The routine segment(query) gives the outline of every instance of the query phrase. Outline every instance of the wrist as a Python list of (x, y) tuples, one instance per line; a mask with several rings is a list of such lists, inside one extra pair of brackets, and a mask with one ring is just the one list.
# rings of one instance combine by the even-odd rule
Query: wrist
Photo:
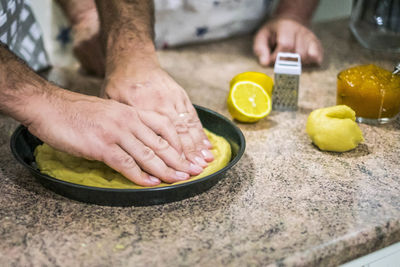
[(280, 0), (277, 8), (274, 13), (273, 17), (277, 19), (286, 19), (290, 20), (295, 21), (305, 26), (309, 26), (314, 12), (318, 5), (319, 0)]
[(95, 9), (85, 11), (80, 14), (75, 15), (75, 19), (71, 19), (71, 25), (73, 36), (73, 41), (75, 45), (91, 39), (94, 35), (99, 34), (99, 22), (98, 15), (96, 9)]
[(97, 9), (94, 1), (92, 0), (57, 0), (58, 3), (64, 12), (67, 18), (71, 24), (73, 26), (77, 24), (81, 23), (85, 21), (90, 17), (96, 16), (97, 18)]
[(123, 50), (118, 52), (107, 56), (106, 61), (106, 78), (111, 78), (115, 76), (122, 77), (120, 76), (130, 77), (143, 73), (150, 72), (155, 69), (159, 69), (160, 67), (159, 61), (153, 45), (139, 48), (134, 46), (132, 49), (120, 49)]
[(297, 14), (286, 13), (282, 13), (280, 14), (274, 14), (272, 17), (272, 21), (284, 20), (288, 20), (293, 21), (307, 27), (309, 26), (311, 22), (310, 19), (307, 19), (297, 15)]
[(41, 85), (37, 86), (38, 84), (32, 81), (32, 83), (26, 84), (18, 84), (18, 88), (13, 88), (1, 93), (6, 101), (2, 101), (2, 106), (3, 112), (18, 121), (25, 126), (29, 126), (34, 120), (40, 110), (45, 108), (46, 102), (50, 101), (44, 101), (48, 96), (51, 92), (51, 90), (47, 88), (47, 85), (39, 84)]

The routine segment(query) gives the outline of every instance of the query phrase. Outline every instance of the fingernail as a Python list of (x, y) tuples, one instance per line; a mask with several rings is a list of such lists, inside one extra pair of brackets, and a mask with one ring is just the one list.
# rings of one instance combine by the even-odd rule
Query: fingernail
[(184, 172), (176, 171), (176, 179), (181, 180), (185, 180), (189, 178), (190, 176), (190, 175)]
[(161, 181), (157, 178), (153, 176), (149, 175), (149, 178), (151, 182), (156, 183), (160, 183)]
[(207, 165), (206, 161), (202, 158), (197, 156), (193, 159), (202, 167), (206, 167)]
[(200, 174), (203, 170), (203, 168), (199, 166), (192, 163), (190, 163), (190, 170), (192, 173), (198, 175), (196, 174)]
[(214, 158), (213, 154), (208, 150), (204, 149), (202, 150), (201, 151), (201, 152), (204, 157), (205, 158), (209, 160), (213, 160)]
[(205, 139), (204, 141), (203, 139), (203, 144), (205, 144), (208, 148), (212, 148), (212, 145), (210, 141)]

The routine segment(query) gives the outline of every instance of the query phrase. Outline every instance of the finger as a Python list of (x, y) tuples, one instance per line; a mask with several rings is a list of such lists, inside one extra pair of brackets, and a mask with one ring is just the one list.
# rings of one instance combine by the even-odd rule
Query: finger
[(149, 175), (143, 172), (136, 163), (132, 156), (127, 153), (117, 145), (113, 145), (104, 155), (102, 160), (110, 167), (117, 171), (136, 184), (143, 186), (154, 186), (160, 184), (161, 181), (157, 178)]
[(212, 148), (212, 145), (209, 140), (204, 131), (203, 127), (195, 109), (192, 104), (188, 101), (185, 103), (188, 111), (189, 111), (191, 118), (188, 123), (189, 131), (195, 143), (196, 147), (197, 150), (200, 151), (205, 160), (209, 162), (215, 159), (214, 158), (214, 157), (210, 150), (208, 150)]
[(199, 128), (199, 134), (202, 140), (203, 145), (208, 149), (210, 149), (213, 147), (207, 136), (204, 131), (203, 126), (198, 116), (197, 112), (194, 107), (190, 101), (188, 101), (185, 103), (188, 111), (192, 114), (195, 119), (193, 120), (194, 124), (194, 128), (195, 126), (198, 130)]
[(306, 64), (308, 59), (307, 57), (307, 53), (309, 42), (309, 38), (305, 37), (303, 34), (299, 33), (297, 35), (296, 33), (295, 49), (295, 53), (298, 53), (300, 56), (303, 63), (304, 64)]
[(139, 112), (139, 116), (142, 121), (157, 134), (163, 137), (179, 154), (183, 153), (181, 142), (177, 132), (171, 121), (168, 117), (160, 115), (155, 112), (145, 111), (147, 112)]
[(294, 52), (296, 39), (296, 32), (292, 30), (288, 29), (289, 30), (285, 30), (278, 28), (276, 35), (276, 40), (277, 44), (275, 49), (271, 56), (271, 62), (275, 62), (278, 53), (281, 52)]
[(313, 39), (310, 43), (308, 49), (307, 54), (310, 63), (315, 63), (319, 65), (321, 65), (323, 60), (323, 50), (322, 46), (320, 42), (317, 38), (313, 38)]
[(161, 160), (165, 162), (166, 165), (176, 170), (193, 175), (197, 175), (201, 173), (204, 169), (199, 166), (194, 164), (189, 161), (179, 153), (164, 139), (156, 134), (149, 128), (145, 125), (140, 125), (139, 130), (133, 129), (132, 130), (137, 138), (146, 146), (150, 148)]
[(175, 105), (175, 107), (177, 112), (177, 116), (174, 120), (174, 124), (177, 130), (181, 140), (184, 153), (188, 159), (204, 168), (208, 165), (200, 151), (202, 151), (196, 142), (194, 135), (192, 136), (193, 131), (192, 126), (193, 128), (193, 121), (192, 114), (187, 110), (186, 106), (184, 102)]
[(189, 160), (193, 163), (198, 165), (204, 168), (208, 165), (207, 163), (202, 156), (200, 152), (197, 151), (195, 144), (189, 131), (189, 128), (187, 124), (186, 119), (184, 116), (187, 116), (188, 112), (184, 112), (184, 113), (177, 114), (173, 121), (174, 126), (179, 136), (184, 154), (188, 160)]
[(119, 146), (135, 160), (137, 164), (141, 169), (149, 174), (154, 176), (160, 179), (165, 182), (170, 183), (186, 180), (191, 176), (187, 173), (173, 170), (173, 169), (168, 167), (156, 154), (150, 147), (146, 146), (139, 140), (135, 136), (129, 135), (125, 135), (119, 142)]
[(263, 66), (268, 66), (270, 63), (270, 58), (271, 54), (269, 45), (270, 33), (269, 29), (266, 27), (262, 27), (257, 33), (255, 36), (253, 43), (253, 50), (254, 54), (258, 57), (259, 63)]

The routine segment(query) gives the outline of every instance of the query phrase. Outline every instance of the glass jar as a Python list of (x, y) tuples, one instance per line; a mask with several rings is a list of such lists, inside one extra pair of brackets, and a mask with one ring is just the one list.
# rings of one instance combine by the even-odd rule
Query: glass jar
[(377, 124), (387, 123), (395, 119), (400, 110), (400, 76), (390, 73), (392, 72), (371, 64), (358, 66), (344, 70), (338, 74), (337, 81), (337, 105), (343, 104), (352, 108), (356, 113), (356, 117), (357, 121), (362, 123)]
[(365, 47), (370, 49), (387, 51), (400, 53), (400, 0), (354, 0), (350, 21), (350, 28), (357, 40)]

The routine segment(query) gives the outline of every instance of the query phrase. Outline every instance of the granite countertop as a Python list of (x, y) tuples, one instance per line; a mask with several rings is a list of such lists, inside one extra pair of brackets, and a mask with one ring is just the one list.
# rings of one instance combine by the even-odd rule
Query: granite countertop
[[(364, 49), (350, 36), (346, 20), (337, 20), (327, 23), (314, 25), (316, 33), (322, 40), (327, 57), (321, 68), (305, 68), (300, 81), (300, 110), (296, 113), (274, 112), (267, 118), (255, 124), (238, 124), (247, 139), (247, 149), (239, 163), (227, 173), (225, 178), (207, 192), (183, 201), (158, 206), (121, 208), (90, 205), (70, 200), (45, 189), (12, 157), (9, 147), (9, 137), (18, 123), (4, 116), (0, 117), (0, 266), (21, 266), (34, 265), (143, 266), (164, 265), (168, 266), (263, 265), (294, 266), (335, 266), (389, 245), (400, 240), (400, 120), (389, 125), (379, 126), (360, 125), (366, 141), (350, 153), (337, 153), (321, 152), (312, 145), (305, 132), (306, 119), (311, 110), (335, 104), (336, 76), (340, 70), (353, 65), (373, 62), (389, 69), (400, 59), (399, 55), (375, 52)], [(192, 46), (159, 52), (161, 63), (187, 91), (194, 103), (210, 108), (230, 118), (225, 104), (229, 81), (237, 73), (252, 70), (273, 74), (273, 68), (262, 69), (256, 62), (251, 53), (251, 36), (243, 36), (221, 42)], [(100, 80), (82, 76), (74, 69), (54, 69), (49, 78), (71, 89), (88, 88), (93, 92), (99, 88)]]

